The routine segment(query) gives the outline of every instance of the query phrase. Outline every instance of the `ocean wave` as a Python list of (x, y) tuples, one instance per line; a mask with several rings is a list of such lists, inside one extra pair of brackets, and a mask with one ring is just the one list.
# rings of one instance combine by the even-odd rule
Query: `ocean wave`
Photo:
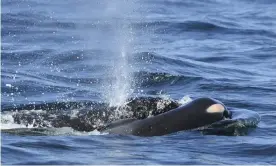
[(145, 22), (133, 24), (134, 27), (137, 28), (153, 28), (157, 34), (164, 33), (177, 33), (193, 31), (215, 31), (227, 29), (225, 27), (219, 26), (208, 22), (194, 21), (177, 22), (167, 21), (156, 21), (154, 22)]
[(149, 22), (133, 23), (132, 26), (138, 29), (151, 29), (157, 34), (179, 34), (189, 32), (200, 32), (205, 33), (209, 32), (221, 34), (231, 34), (252, 35), (257, 35), (264, 36), (272, 38), (276, 38), (276, 33), (272, 31), (264, 29), (252, 29), (240, 27), (234, 24), (222, 22), (220, 20), (220, 24), (211, 22), (201, 21), (200, 20), (196, 21), (186, 20), (188, 21), (155, 21)]
[(276, 93), (276, 91), (272, 88), (263, 87), (259, 86), (251, 85), (250, 86), (246, 85), (240, 85), (232, 83), (227, 83), (221, 84), (221, 82), (214, 82), (206, 84), (204, 83), (200, 83), (199, 86), (201, 89), (208, 90), (224, 91), (239, 90), (240, 92), (244, 92), (253, 91), (261, 93), (261, 92), (272, 93)]
[[(32, 34), (42, 32), (42, 30), (45, 35), (47, 32), (52, 33), (57, 31), (70, 30), (92, 29), (104, 31), (111, 31), (115, 28), (120, 28), (120, 26), (109, 20), (93, 20), (86, 22), (80, 22), (77, 20), (71, 20), (71, 22), (61, 21), (55, 18), (50, 17), (39, 13), (23, 12), (17, 13), (4, 13), (2, 17), (2, 36), (21, 34)], [(144, 32), (152, 31), (157, 34), (179, 34), (187, 32), (201, 32), (206, 33), (208, 32), (226, 34), (258, 35), (272, 38), (276, 38), (276, 33), (272, 31), (267, 29), (245, 28), (239, 26), (231, 22), (216, 20), (205, 21), (199, 20), (188, 20), (182, 21), (168, 20), (164, 19), (161, 21), (142, 22), (135, 20), (128, 20), (128, 26), (136, 31), (146, 31)]]
[(135, 73), (134, 74), (135, 80), (138, 80), (136, 84), (141, 87), (145, 87), (161, 85), (173, 85), (178, 83), (178, 82), (184, 85), (185, 84), (192, 82), (195, 82), (203, 79), (204, 78), (193, 76), (174, 75), (167, 73), (160, 73), (142, 72), (143, 71)]
[(4, 62), (5, 60), (4, 66), (8, 66), (7, 63), (10, 65), (25, 65), (32, 64), (36, 61), (38, 61), (45, 57), (46, 55), (51, 54), (54, 52), (53, 50), (49, 49), (35, 50), (31, 50), (15, 51), (8, 48), (3, 48), (2, 51), (1, 57)]
[(256, 112), (251, 111), (244, 109), (234, 109), (236, 110), (231, 110), (233, 119), (229, 120), (230, 119), (220, 121), (204, 127), (197, 129), (195, 129), (205, 134), (225, 135), (235, 136), (238, 136), (247, 135), (249, 131), (253, 129), (251, 128), (256, 128), (261, 119), (259, 114)]

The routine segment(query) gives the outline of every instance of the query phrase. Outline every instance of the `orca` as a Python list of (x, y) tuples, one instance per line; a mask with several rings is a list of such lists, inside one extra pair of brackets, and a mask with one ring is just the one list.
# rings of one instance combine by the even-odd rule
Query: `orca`
[(109, 124), (100, 130), (100, 132), (108, 133), (113, 134), (127, 135), (146, 136), (159, 136), (168, 134), (180, 131), (193, 129), (205, 126), (224, 119), (227, 118), (231, 118), (231, 112), (227, 110), (224, 104), (217, 100), (210, 98), (197, 98), (187, 104), (171, 110), (167, 112), (155, 116), (142, 119), (124, 119), (113, 122)]

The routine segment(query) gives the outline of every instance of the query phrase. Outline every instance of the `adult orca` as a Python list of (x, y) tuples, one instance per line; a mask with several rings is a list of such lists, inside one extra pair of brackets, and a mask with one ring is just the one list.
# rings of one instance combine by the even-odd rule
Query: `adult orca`
[(208, 125), (221, 120), (225, 118), (231, 118), (231, 114), (224, 105), (220, 101), (210, 98), (198, 98), (185, 105), (161, 114), (141, 120), (137, 119), (125, 119), (113, 122), (108, 125), (99, 131), (109, 133), (126, 135), (147, 136), (157, 136), (164, 135), (184, 130), (192, 129)]

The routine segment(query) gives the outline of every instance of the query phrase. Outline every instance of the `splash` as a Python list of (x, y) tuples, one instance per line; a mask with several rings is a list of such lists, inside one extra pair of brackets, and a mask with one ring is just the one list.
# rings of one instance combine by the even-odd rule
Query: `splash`
[[(16, 123), (13, 116), (18, 113), (17, 111), (11, 112), (13, 111), (9, 112), (1, 113), (1, 123), (0, 128), (1, 132), (12, 134), (21, 135), (54, 135), (74, 135), (78, 136), (95, 135), (105, 135), (108, 133), (100, 133), (97, 129), (90, 131), (78, 131), (74, 129), (71, 127), (62, 127), (56, 128), (51, 126), (49, 121), (43, 120), (44, 123), (48, 123), (48, 127), (42, 127), (36, 124), (38, 116), (35, 118), (33, 118), (32, 123), (24, 122), (24, 118), (20, 124)], [(47, 111), (39, 110), (21, 110), (26, 116), (31, 114), (34, 113), (38, 115), (41, 114), (45, 114), (46, 112)], [(71, 112), (71, 116), (75, 118), (76, 110), (72, 110)]]
[[(42, 116), (40, 115), (46, 114), (46, 111), (40, 110), (23, 110), (22, 112), (26, 113), (25, 114), (35, 115), (36, 118), (32, 118), (32, 120), (28, 122), (26, 120), (24, 123), (24, 119), (20, 120), (22, 122), (20, 123), (16, 123), (14, 117), (14, 115), (18, 113), (17, 111), (13, 111), (9, 112), (1, 113), (1, 130), (9, 129), (20, 128), (34, 128), (38, 126), (34, 125), (40, 120), (41, 122)], [(51, 122), (45, 121), (44, 122), (46, 126), (51, 126), (50, 123)]]
[(183, 97), (179, 100), (178, 101), (179, 104), (184, 105), (192, 101), (193, 99), (188, 95), (187, 95)]
[(133, 31), (132, 30), (130, 21), (128, 18), (129, 15), (133, 14), (133, 7), (135, 6), (133, 2), (125, 0), (121, 1), (112, 2), (114, 1), (108, 1), (107, 7), (105, 11), (104, 20), (108, 22), (111, 28), (112, 35), (111, 40), (109, 44), (109, 49), (111, 49), (111, 64), (113, 64), (110, 71), (108, 71), (108, 75), (111, 80), (107, 78), (107, 85), (104, 91), (104, 96), (109, 104), (112, 106), (117, 106), (124, 105), (127, 100), (131, 95), (134, 91), (132, 85), (133, 85), (132, 70), (132, 66), (129, 61), (132, 50), (132, 43), (134, 39)]
[(127, 58), (126, 50), (123, 46), (121, 53), (121, 56), (119, 56), (117, 64), (114, 67), (114, 68), (113, 72), (111, 72), (114, 76), (112, 81), (109, 87), (108, 92), (108, 102), (110, 105), (111, 106), (118, 106), (127, 104), (125, 103), (131, 94), (133, 93), (132, 84), (131, 68), (129, 65)]
[(14, 122), (13, 114), (15, 113), (11, 112), (8, 112), (6, 113), (1, 113), (1, 127), (0, 129), (3, 130), (7, 129), (20, 128), (32, 128), (32, 125), (27, 125), (29, 126), (22, 124), (18, 124)]

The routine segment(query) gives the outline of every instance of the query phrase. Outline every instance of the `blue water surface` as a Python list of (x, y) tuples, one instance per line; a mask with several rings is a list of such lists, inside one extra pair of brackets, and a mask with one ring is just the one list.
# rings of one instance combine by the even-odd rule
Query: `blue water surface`
[[(61, 0), (57, 1), (49, 0), (2, 0), (1, 5), (1, 109), (13, 107), (21, 104), (46, 103), (60, 101), (72, 101), (76, 102), (85, 100), (117, 104), (130, 96), (167, 96), (176, 100), (188, 95), (192, 97), (211, 97), (220, 100), (229, 108), (250, 110), (259, 114), (261, 119), (256, 128), (250, 128), (246, 134), (230, 136), (206, 135), (195, 131), (174, 133), (169, 135), (154, 137), (125, 136), (108, 134), (102, 135), (95, 131), (87, 132), (74, 131), (70, 128), (52, 129), (47, 136), (22, 135), (1, 133), (1, 152), (2, 164), (137, 164), (276, 164), (276, 6), (276, 1), (268, 0), (138, 0), (131, 1), (123, 0), (112, 1), (106, 0)], [(1, 116), (1, 125), (10, 129), (15, 128), (7, 116)]]

